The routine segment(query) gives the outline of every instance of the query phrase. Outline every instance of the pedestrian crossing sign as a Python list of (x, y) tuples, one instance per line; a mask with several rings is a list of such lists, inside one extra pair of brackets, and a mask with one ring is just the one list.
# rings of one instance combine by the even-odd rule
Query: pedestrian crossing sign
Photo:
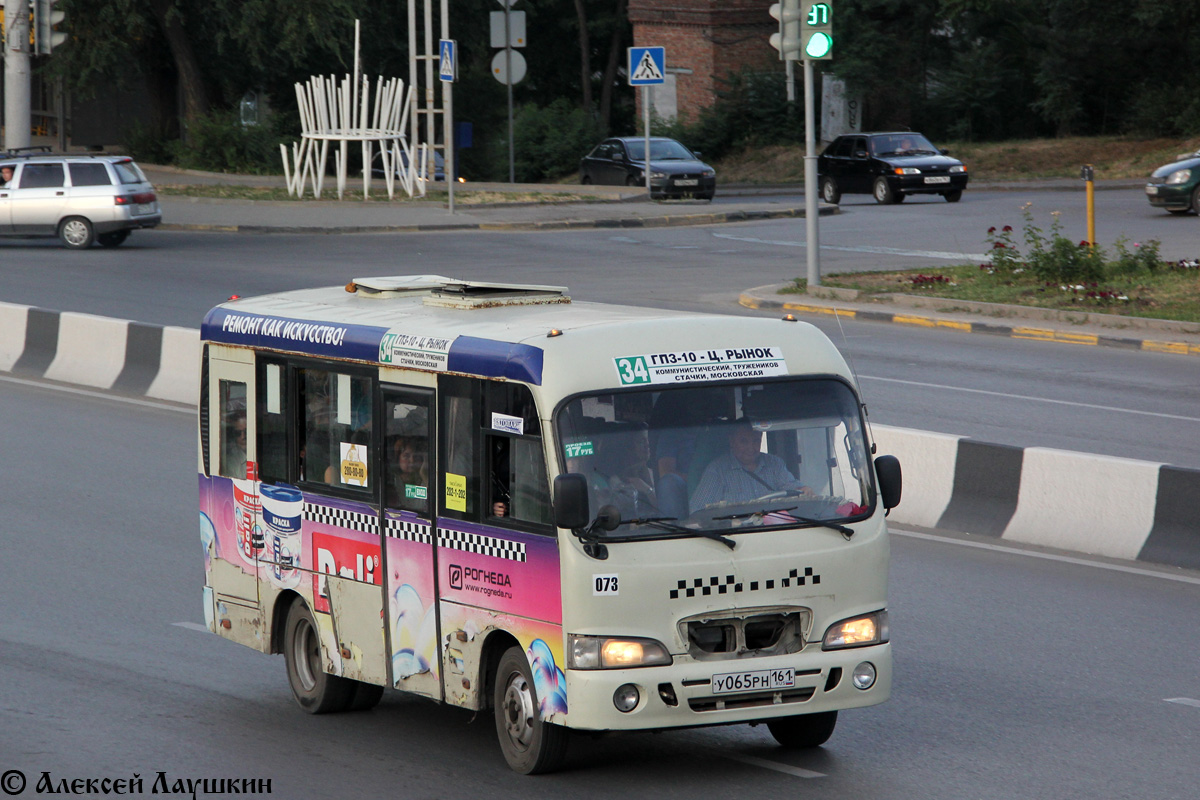
[(629, 85), (633, 86), (656, 85), (665, 83), (665, 47), (629, 47), (628, 51), (628, 67)]
[(439, 44), (439, 57), (438, 68), (440, 80), (444, 82), (454, 82), (456, 79), (456, 40), (442, 39)]

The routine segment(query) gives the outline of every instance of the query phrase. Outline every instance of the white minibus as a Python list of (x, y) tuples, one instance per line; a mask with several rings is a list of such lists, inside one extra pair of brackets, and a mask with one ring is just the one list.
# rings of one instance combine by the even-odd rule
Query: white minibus
[(894, 456), (876, 456), (855, 379), (841, 355), (819, 329), (795, 320), (695, 314), (571, 301), (563, 287), (496, 284), (431, 276), (360, 278), (347, 285), (232, 300), (213, 309), (204, 320), (199, 429), (200, 518), (206, 556), (204, 612), (211, 632), (268, 653), (283, 653), (294, 699), (309, 713), (365, 711), (390, 687), (468, 709), (492, 709), (504, 759), (518, 773), (546, 772), (561, 765), (570, 731), (601, 732), (763, 722), (784, 747), (815, 747), (830, 738), (839, 712), (888, 700), (892, 671), (887, 604), (889, 545), (884, 514), (900, 500), (901, 472)]

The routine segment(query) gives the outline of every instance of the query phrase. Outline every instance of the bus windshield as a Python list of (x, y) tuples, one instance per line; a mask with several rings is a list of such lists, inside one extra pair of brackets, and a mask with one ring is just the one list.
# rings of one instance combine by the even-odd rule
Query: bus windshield
[(589, 485), (589, 508), (593, 518), (604, 505), (617, 508), (622, 522), (607, 535), (614, 537), (655, 537), (748, 527), (797, 527), (843, 523), (869, 514), (874, 504), (868, 445), (856, 396), (846, 383), (832, 378), (794, 379), (780, 381), (586, 395), (572, 399), (558, 412), (557, 427), (565, 472), (584, 474)]

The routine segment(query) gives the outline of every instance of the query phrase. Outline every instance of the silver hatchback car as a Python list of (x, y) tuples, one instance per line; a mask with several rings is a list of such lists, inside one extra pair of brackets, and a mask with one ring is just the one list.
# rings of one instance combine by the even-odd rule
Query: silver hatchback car
[(0, 236), (30, 237), (57, 236), (68, 248), (85, 249), (95, 241), (106, 247), (115, 247), (124, 242), (133, 229), (157, 227), (163, 217), (154, 188), (134, 161), (126, 156), (15, 151), (0, 153)]

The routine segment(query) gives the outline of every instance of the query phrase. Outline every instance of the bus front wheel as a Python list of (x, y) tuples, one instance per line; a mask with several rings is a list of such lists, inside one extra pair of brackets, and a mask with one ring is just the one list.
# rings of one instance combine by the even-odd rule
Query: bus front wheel
[(837, 711), (826, 712), (780, 718), (767, 723), (768, 729), (781, 746), (791, 749), (800, 749), (817, 747), (823, 744), (832, 736), (837, 720)]
[(355, 682), (324, 672), (319, 630), (310, 612), (302, 599), (297, 598), (289, 609), (284, 636), (284, 652), (289, 683), (297, 703), (308, 713), (317, 714), (344, 711), (350, 706), (354, 696)]
[(540, 717), (534, 682), (523, 651), (518, 647), (511, 647), (502, 657), (497, 668), (493, 701), (497, 733), (501, 749), (508, 764), (515, 771), (522, 774), (536, 774), (554, 771), (561, 765), (566, 752), (567, 732), (559, 726), (545, 722)]

